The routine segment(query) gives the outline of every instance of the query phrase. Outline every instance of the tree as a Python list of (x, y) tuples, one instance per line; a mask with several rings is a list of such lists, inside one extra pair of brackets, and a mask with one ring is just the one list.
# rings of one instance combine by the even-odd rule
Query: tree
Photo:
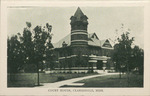
[(125, 32), (127, 33), (123, 33), (121, 36), (121, 38), (118, 38), (118, 42), (120, 42), (116, 45), (114, 54), (113, 59), (116, 63), (118, 67), (120, 70), (119, 69), (120, 73), (120, 79), (121, 77), (121, 72), (122, 70), (123, 72), (122, 67), (124, 67), (124, 71), (127, 71), (127, 81), (128, 83), (127, 83), (129, 87), (129, 81), (130, 81), (129, 78), (130, 80), (129, 76), (129, 72), (133, 69), (137, 68), (139, 69), (139, 73), (142, 74), (143, 74), (143, 66), (144, 56), (143, 58), (144, 53), (143, 50), (136, 46), (134, 46), (133, 50), (131, 46), (133, 42), (133, 37), (131, 38), (129, 38), (129, 32)]
[(144, 60), (144, 50), (140, 48), (138, 47), (140, 46), (134, 46), (133, 50), (132, 48), (132, 53), (131, 64), (130, 69), (133, 70), (139, 71), (139, 74), (143, 74)]
[(25, 69), (26, 72), (37, 72), (38, 74), (38, 85), (40, 85), (39, 82), (39, 69), (44, 69), (44, 64), (43, 66), (44, 61), (52, 62), (53, 59), (51, 58), (54, 58), (51, 51), (52, 51), (51, 48), (53, 47), (51, 43), (52, 36), (51, 33), (52, 26), (47, 23), (46, 22), (46, 26), (42, 27), (43, 26), (36, 26), (32, 32), (30, 28), (31, 27), (31, 23), (30, 22), (26, 22), (27, 27), (25, 29), (24, 27), (23, 35), (22, 37), (20, 33), (16, 34), (18, 35), (12, 36), (9, 40), (9, 38), (7, 39), (8, 49), (7, 47), (8, 53), (8, 72), (11, 73), (16, 73), (20, 71), (18, 70)]
[[(53, 47), (51, 43), (52, 36), (51, 33), (52, 26), (47, 23), (46, 26), (42, 27), (43, 26), (36, 26), (32, 32), (31, 29), (31, 24), (30, 22), (26, 22), (27, 27), (25, 28), (24, 29), (23, 34), (22, 36), (19, 32), (18, 34), (11, 37), (7, 39), (8, 44), (7, 42), (8, 58), (8, 72), (17, 72), (22, 69), (25, 69), (26, 72), (36, 72), (32, 69), (38, 69), (33, 65), (35, 65), (39, 63), (45, 61), (43, 60), (51, 61), (47, 59), (51, 57), (52, 57), (52, 52), (51, 48)], [(43, 64), (43, 62), (41, 68), (42, 70)], [(29, 68), (33, 67), (30, 70)], [(36, 68), (33, 68), (34, 67)]]
[(52, 37), (50, 33), (51, 33), (51, 25), (50, 25), (47, 23), (45, 28), (45, 25), (43, 29), (42, 26), (36, 26), (34, 29), (34, 35), (35, 33), (33, 42), (34, 46), (34, 56), (35, 54), (34, 58), (34, 62), (36, 63), (43, 62), (43, 60), (45, 60), (50, 61), (48, 60), (52, 58), (52, 53), (53, 53), (51, 49), (53, 47), (51, 43), (51, 41)]
[(49, 43), (48, 41), (47, 45), (46, 50), (45, 54), (46, 52), (46, 58), (45, 59), (48, 64), (47, 63), (47, 68), (53, 69), (54, 67), (54, 63), (55, 57), (54, 50), (52, 50), (50, 49), (54, 47), (53, 46), (50, 41)]
[[(119, 43), (115, 44), (114, 48), (113, 61), (116, 62), (117, 69), (119, 70), (120, 74), (120, 79), (121, 77), (121, 72), (127, 71), (128, 72), (129, 72), (129, 68), (130, 64), (129, 66), (131, 55), (131, 51), (132, 47), (131, 46), (134, 40), (134, 38), (133, 37), (129, 38), (129, 32), (128, 31), (124, 32), (124, 30), (123, 33), (120, 38), (117, 38), (118, 42)], [(122, 24), (122, 28), (123, 30), (123, 25)]]
[(38, 86), (39, 84), (39, 65), (41, 65), (40, 67), (43, 71), (44, 67), (43, 69), (43, 62), (47, 60), (47, 62), (49, 57), (49, 60), (52, 55), (50, 55), (52, 46), (51, 42), (52, 36), (50, 33), (51, 33), (51, 30), (52, 26), (47, 23), (46, 26), (45, 28), (45, 25), (42, 29), (42, 26), (36, 26), (34, 29), (34, 35), (35, 33), (33, 42), (34, 46), (34, 61), (37, 66), (38, 80)]
[[(36, 69), (33, 63), (35, 62), (33, 62), (34, 58), (34, 47), (32, 33), (30, 27), (31, 27), (31, 23), (30, 22), (26, 22), (27, 27), (25, 29), (24, 27), (23, 35), (21, 41), (22, 39), (22, 44), (23, 48), (22, 49), (24, 53), (24, 68), (25, 72), (35, 72), (35, 68)], [(31, 68), (32, 66), (32, 70), (28, 70)]]
[(22, 46), (17, 35), (12, 36), (10, 39), (8, 37), (7, 42), (7, 56), (8, 54), (7, 59), (8, 67), (7, 65), (8, 69), (8, 73), (17, 73), (22, 67), (22, 65), (21, 65), (23, 62), (23, 58), (24, 54), (23, 56)]

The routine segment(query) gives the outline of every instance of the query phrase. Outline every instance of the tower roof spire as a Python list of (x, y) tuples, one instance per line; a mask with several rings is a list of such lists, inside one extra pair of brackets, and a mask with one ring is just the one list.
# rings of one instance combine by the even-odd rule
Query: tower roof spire
[(80, 8), (78, 7), (74, 15), (74, 17), (80, 18), (81, 16), (85, 16), (84, 15)]
[(76, 22), (80, 22), (79, 21), (85, 24), (87, 23), (88, 25), (88, 20), (87, 22), (88, 17), (85, 15), (84, 14), (79, 7), (78, 7), (73, 17), (72, 15), (70, 19), (71, 20), (70, 24), (72, 24)]

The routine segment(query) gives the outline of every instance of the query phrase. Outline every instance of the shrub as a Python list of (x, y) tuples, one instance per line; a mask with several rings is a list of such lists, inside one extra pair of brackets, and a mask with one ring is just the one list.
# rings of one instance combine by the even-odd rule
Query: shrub
[(109, 69), (108, 73), (112, 73)]
[(68, 72), (66, 73), (71, 74), (73, 72)]
[(85, 74), (85, 72), (80, 72), (83, 74)]
[(65, 71), (62, 73), (67, 73)]
[(69, 74), (71, 72), (65, 72)]
[(57, 81), (61, 81), (66, 79), (62, 76), (59, 76), (57, 79)]

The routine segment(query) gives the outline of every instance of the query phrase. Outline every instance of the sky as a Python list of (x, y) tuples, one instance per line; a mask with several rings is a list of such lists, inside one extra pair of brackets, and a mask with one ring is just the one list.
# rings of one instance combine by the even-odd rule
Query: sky
[[(82, 11), (88, 18), (89, 25), (88, 26), (88, 33), (96, 33), (100, 40), (111, 38), (113, 40), (115, 40), (116, 36), (118, 36), (122, 34), (121, 27), (122, 23), (124, 26), (124, 30), (131, 29), (129, 37), (135, 37), (135, 39), (134, 44), (139, 46), (144, 49), (144, 11), (143, 7), (80, 7)], [(23, 33), (23, 30), (26, 26), (26, 22), (31, 22), (32, 26), (31, 29), (35, 28), (35, 26), (40, 25), (45, 26), (46, 22), (53, 26), (52, 27), (53, 38), (52, 39), (52, 43), (55, 43), (70, 33), (71, 28), (70, 23), (70, 17), (74, 14), (77, 9), (78, 6), (74, 7), (33, 7), (13, 8), (8, 8), (8, 17), (7, 21), (8, 27), (7, 25), (8, 31), (8, 35), (9, 37), (15, 34), (19, 33)], [(116, 30), (117, 28), (118, 32), (116, 34)]]

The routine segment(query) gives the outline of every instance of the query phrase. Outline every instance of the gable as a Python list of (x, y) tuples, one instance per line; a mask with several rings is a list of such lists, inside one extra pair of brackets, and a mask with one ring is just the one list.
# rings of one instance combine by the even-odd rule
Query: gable
[(103, 43), (102, 47), (105, 47), (112, 48), (112, 46), (109, 41), (108, 39)]
[(97, 37), (96, 33), (92, 33), (88, 35), (88, 38), (91, 39), (91, 38), (99, 40), (98, 35)]

